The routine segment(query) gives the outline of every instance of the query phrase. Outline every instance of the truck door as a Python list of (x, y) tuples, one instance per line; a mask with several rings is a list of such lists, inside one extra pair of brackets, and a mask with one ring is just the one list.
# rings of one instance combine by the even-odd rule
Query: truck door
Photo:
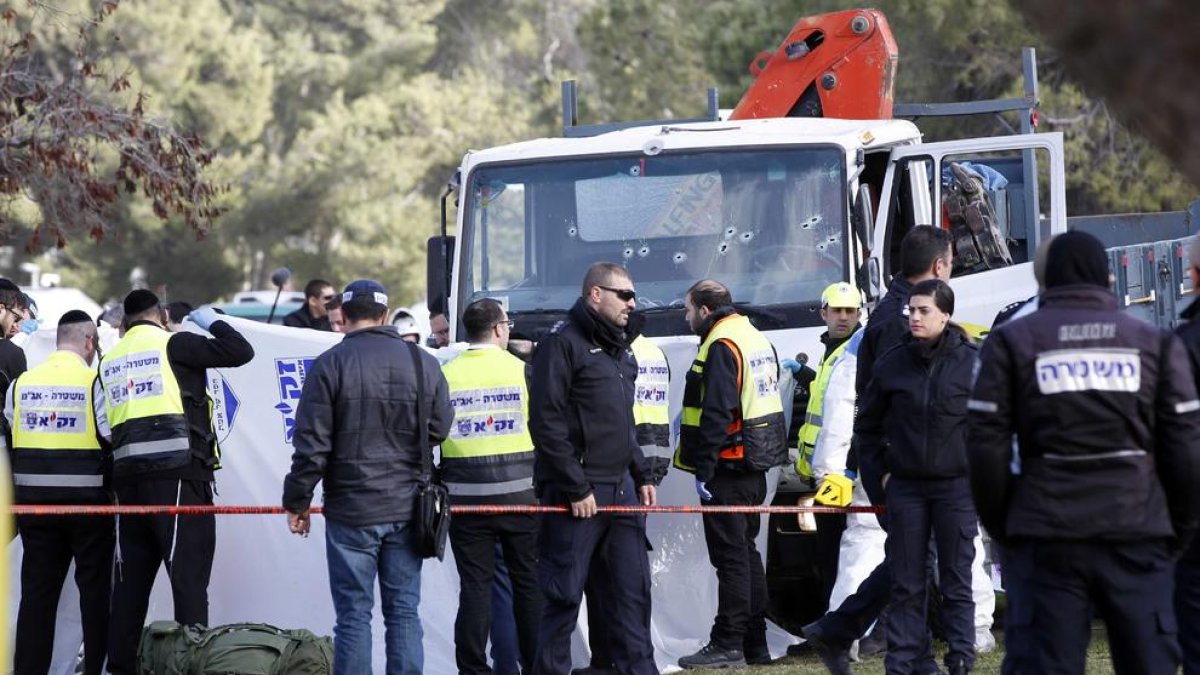
[(871, 277), (880, 279), (882, 293), (891, 277), (899, 272), (899, 242), (914, 225), (929, 224), (949, 231), (955, 246), (955, 265), (951, 285), (956, 295), (955, 321), (966, 325), (969, 331), (989, 328), (997, 312), (1011, 303), (1031, 297), (1037, 292), (1031, 262), (1039, 242), (1048, 236), (1066, 231), (1065, 182), (1062, 133), (1044, 133), (920, 144), (895, 148), (891, 154), (873, 235)]

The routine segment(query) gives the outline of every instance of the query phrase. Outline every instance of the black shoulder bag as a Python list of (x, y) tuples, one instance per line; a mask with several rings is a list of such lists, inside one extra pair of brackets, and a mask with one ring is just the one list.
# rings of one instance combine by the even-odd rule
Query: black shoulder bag
[(417, 430), (422, 466), (414, 508), (413, 521), (416, 553), (423, 558), (436, 558), (443, 560), (449, 531), (450, 515), (448, 490), (434, 479), (432, 468), (432, 450), (429, 443), (428, 428), (430, 415), (426, 398), (424, 372), (419, 346), (409, 344), (410, 351), (417, 380), (418, 420)]

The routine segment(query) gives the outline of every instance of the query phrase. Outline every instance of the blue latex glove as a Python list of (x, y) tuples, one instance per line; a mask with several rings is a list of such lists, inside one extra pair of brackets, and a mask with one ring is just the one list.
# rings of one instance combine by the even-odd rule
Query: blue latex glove
[(803, 366), (799, 362), (794, 359), (789, 358), (783, 360), (780, 365), (790, 371), (794, 374), (799, 372)]
[(212, 324), (221, 318), (214, 308), (210, 307), (205, 307), (193, 311), (187, 316), (201, 328), (208, 331)]
[(702, 481), (697, 478), (695, 482), (697, 494), (702, 501), (710, 501), (714, 498), (712, 494), (706, 487), (706, 482)]
[(21, 321), (20, 326), (20, 331), (27, 335), (31, 335), (37, 332), (39, 328), (39, 322), (37, 319), (31, 318)]

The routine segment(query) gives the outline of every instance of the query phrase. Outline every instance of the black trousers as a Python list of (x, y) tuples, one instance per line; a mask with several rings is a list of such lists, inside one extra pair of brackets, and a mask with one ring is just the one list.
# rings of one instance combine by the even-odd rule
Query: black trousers
[(113, 518), (104, 516), (18, 516), (16, 521), (23, 548), (21, 571), (21, 596), (17, 619), (14, 670), (15, 675), (45, 675), (51, 666), (58, 601), (71, 561), (76, 561), (75, 580), (79, 590), (84, 644), (84, 674), (100, 675), (107, 649), (113, 548), (115, 539)]
[(590, 653), (590, 667), (598, 669), (613, 669), (613, 664), (610, 645), (611, 638), (608, 625), (606, 600), (609, 596), (609, 572), (602, 556), (593, 559), (585, 589), (587, 602), (588, 638)]
[(1164, 540), (1148, 540), (1130, 542), (1013, 540), (1005, 547), (1004, 570), (1008, 604), (1006, 616), (1006, 654), (1002, 672), (1008, 675), (1083, 675), (1093, 615), (1100, 615), (1106, 625), (1114, 669), (1118, 674), (1173, 675), (1181, 663), (1173, 604), (1174, 568)]
[(497, 542), (501, 545), (512, 588), (514, 613), (523, 670), (530, 670), (536, 650), (537, 628), (542, 608), (541, 594), (537, 586), (536, 547), (538, 518), (530, 513), (497, 516), (469, 515), (452, 517), (450, 528), (450, 541), (460, 579), (459, 607), (455, 624), (456, 661), (461, 675), (492, 674), (486, 658), (486, 648), (492, 620), (491, 603), (496, 561), (495, 550)]
[(826, 611), (828, 611), (828, 603), (839, 569), (840, 548), (841, 538), (847, 526), (846, 514), (819, 514), (814, 515), (816, 526), (816, 554), (818, 571), (822, 586), (819, 590)]
[[(611, 637), (609, 641), (615, 669), (626, 675), (658, 675), (650, 634), (650, 574), (644, 515), (602, 514), (584, 520), (568, 515), (546, 514), (539, 530), (539, 578), (546, 604), (539, 630), (538, 650), (533, 671), (535, 675), (568, 675), (572, 669), (570, 640), (576, 626), (580, 604), (593, 560), (603, 558), (608, 571), (609, 602), (604, 605)], [(627, 476), (622, 484), (592, 484), (597, 505), (637, 505), (638, 499), (631, 479)], [(546, 505), (567, 505), (568, 499), (551, 485), (547, 485), (541, 500)]]
[[(145, 623), (149, 599), (159, 567), (165, 564), (171, 583), (174, 607), (174, 619), (181, 624), (208, 624), (208, 593), (216, 536), (214, 515), (201, 516), (124, 516), (117, 519), (117, 560), (112, 598), (109, 639), (109, 672), (119, 675), (134, 675), (136, 671), (136, 652), (142, 628)], [(125, 505), (212, 505), (212, 484), (202, 481), (148, 479), (116, 486), (118, 504)]]
[(967, 478), (918, 480), (894, 477), (886, 485), (889, 522), (885, 552), (892, 568), (892, 601), (889, 617), (886, 670), (889, 675), (906, 675), (923, 672), (929, 631), (927, 616), (931, 532), (936, 543), (941, 596), (941, 622), (948, 648), (945, 661), (948, 666), (960, 661), (970, 667), (974, 666), (974, 604), (971, 585), (971, 568), (975, 553), (974, 540), (978, 533), (978, 521)]
[[(760, 528), (760, 516), (756, 514), (704, 514), (703, 525), (710, 562), (716, 569), (718, 585), (718, 609), (709, 640), (724, 649), (754, 650), (765, 645), (765, 615), (767, 603), (766, 579), (762, 559), (755, 542)], [(713, 498), (703, 505), (760, 505), (765, 501), (767, 490), (765, 473), (756, 471), (731, 471), (720, 469), (706, 485)]]
[(1189, 550), (1176, 564), (1175, 580), (1176, 584), (1174, 600), (1178, 629), (1178, 638), (1182, 651), (1184, 675), (1200, 675), (1200, 546), (1198, 540), (1194, 540)]

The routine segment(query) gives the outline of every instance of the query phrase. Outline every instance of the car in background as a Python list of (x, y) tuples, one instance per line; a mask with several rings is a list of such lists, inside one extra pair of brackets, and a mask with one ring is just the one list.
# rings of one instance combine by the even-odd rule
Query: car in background
[(230, 302), (224, 303), (215, 303), (211, 306), (230, 316), (265, 322), (271, 317), (271, 324), (282, 324), (283, 317), (303, 306), (305, 299), (303, 292), (291, 291), (284, 292), (280, 295), (272, 317), (272, 306), (275, 301), (276, 291), (252, 291), (235, 293)]

